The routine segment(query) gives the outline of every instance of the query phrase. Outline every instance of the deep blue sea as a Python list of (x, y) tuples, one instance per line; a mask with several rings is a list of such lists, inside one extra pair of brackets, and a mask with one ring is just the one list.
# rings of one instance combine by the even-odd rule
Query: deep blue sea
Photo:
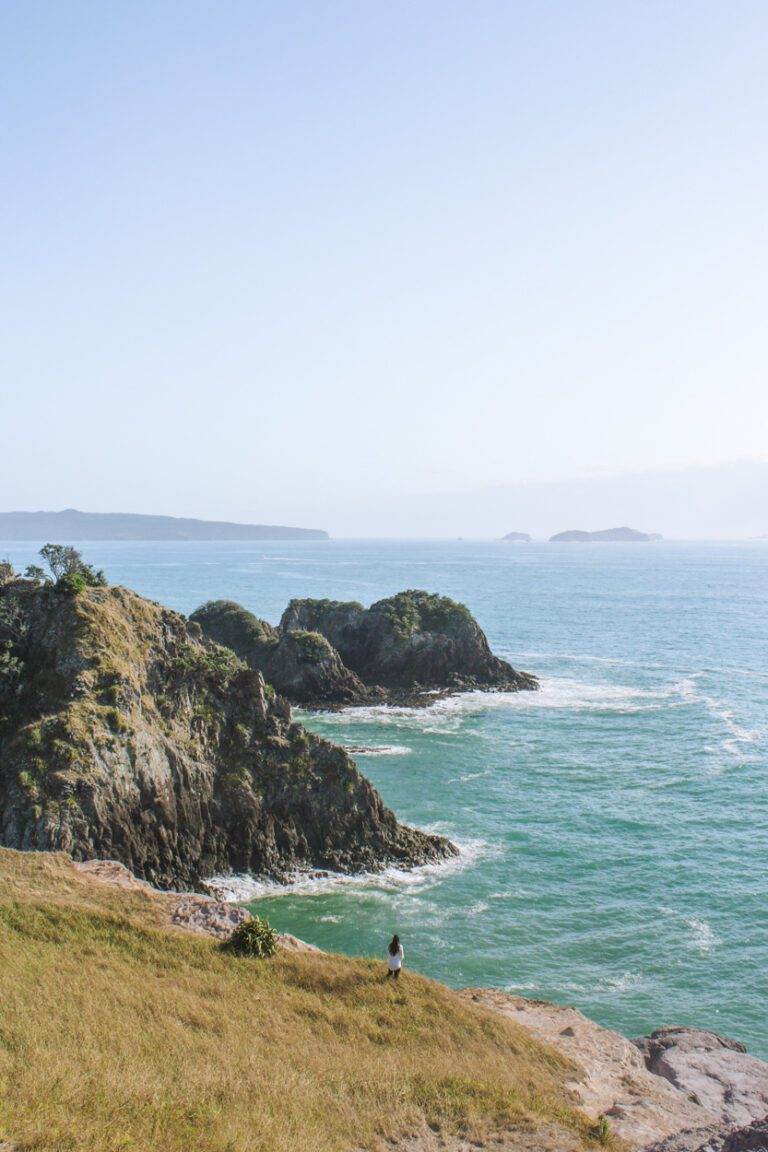
[[(232, 598), (274, 623), (291, 597), (329, 597), (370, 602), (404, 588), (425, 588), (465, 601), (485, 629), (494, 651), (542, 678), (540, 694), (460, 696), (423, 711), (376, 709), (303, 717), (309, 726), (333, 740), (373, 749), (357, 761), (402, 820), (449, 835), (464, 850), (459, 861), (435, 869), (303, 882), (288, 890), (254, 886), (258, 907), (275, 925), (330, 950), (380, 956), (393, 930), (402, 935), (408, 965), (456, 986), (486, 985), (575, 1005), (601, 1022), (632, 1035), (666, 1023), (703, 1025), (744, 1040), (755, 1054), (768, 1055), (768, 543), (550, 544), (332, 542), (83, 545), (85, 558), (106, 569), (108, 577), (185, 613), (209, 598)], [(35, 545), (0, 544), (0, 553), (23, 565), (34, 559)]]

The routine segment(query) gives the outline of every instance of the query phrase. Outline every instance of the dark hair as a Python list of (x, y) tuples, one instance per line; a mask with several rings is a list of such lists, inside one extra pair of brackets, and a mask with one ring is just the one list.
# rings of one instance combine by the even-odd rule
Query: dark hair
[(395, 956), (398, 952), (400, 944), (399, 936), (395, 934), (392, 939), (389, 945), (389, 951), (390, 955)]

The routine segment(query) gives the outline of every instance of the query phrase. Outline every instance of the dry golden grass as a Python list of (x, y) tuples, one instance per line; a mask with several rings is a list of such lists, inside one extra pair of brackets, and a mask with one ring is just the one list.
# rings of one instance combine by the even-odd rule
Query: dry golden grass
[(105, 887), (76, 872), (65, 856), (0, 852), (0, 1136), (21, 1149), (69, 1152), (317, 1152), (389, 1148), (407, 1136), (436, 1130), (447, 1139), (459, 1134), (480, 1142), (496, 1134), (507, 1148), (584, 1149), (597, 1143), (589, 1123), (571, 1107), (565, 1085), (567, 1063), (513, 1024), (465, 1002), (443, 986), (409, 973), (397, 984), (384, 980), (381, 965), (334, 956), (283, 954), (269, 962), (227, 956), (211, 941), (162, 928), (164, 906), (150, 895)]

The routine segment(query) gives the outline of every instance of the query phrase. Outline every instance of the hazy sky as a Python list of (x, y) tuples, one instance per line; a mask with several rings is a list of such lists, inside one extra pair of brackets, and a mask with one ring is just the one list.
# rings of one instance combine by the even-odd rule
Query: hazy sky
[(122, 2), (6, 0), (0, 6), (0, 385), (2, 389), (0, 509), (78, 507), (294, 522), (345, 531), (423, 531), (408, 512), (411, 494), (464, 492), (524, 482), (768, 456), (768, 3), (715, 0), (390, 2)]

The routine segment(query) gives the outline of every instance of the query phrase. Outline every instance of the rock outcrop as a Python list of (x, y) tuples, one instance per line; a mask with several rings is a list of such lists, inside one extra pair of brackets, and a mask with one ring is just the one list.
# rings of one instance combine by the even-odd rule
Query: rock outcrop
[(548, 1042), (573, 1061), (578, 1069), (570, 1084), (583, 1111), (594, 1120), (605, 1114), (612, 1131), (634, 1149), (640, 1149), (681, 1130), (717, 1123), (717, 1117), (663, 1079), (648, 1072), (640, 1052), (633, 1042), (617, 1032), (601, 1027), (574, 1008), (524, 998), (494, 990), (480, 989), (466, 992), (473, 1001), (499, 1012), (527, 1029), (539, 1039)]
[(675, 1087), (693, 1097), (705, 1108), (715, 1114), (723, 1125), (747, 1125), (768, 1115), (768, 1063), (748, 1054), (744, 1044), (704, 1030), (666, 1027), (635, 1041), (650, 1072), (666, 1079)]
[(517, 670), (491, 652), (485, 635), (467, 608), (451, 599), (418, 590), (410, 590), (376, 602), (367, 610), (359, 603), (308, 599), (291, 601), (281, 620), (281, 631), (300, 629), (321, 633), (339, 653), (344, 663), (367, 685), (381, 685), (389, 692), (415, 694), (427, 691), (490, 689), (513, 691), (537, 689), (538, 683), (535, 677)]
[(78, 593), (16, 579), (0, 585), (0, 841), (11, 848), (66, 850), (77, 859), (106, 858), (119, 860), (135, 874), (159, 887), (198, 888), (209, 875), (234, 870), (282, 877), (300, 868), (343, 870), (377, 869), (389, 861), (412, 865), (445, 857), (457, 851), (444, 839), (401, 826), (345, 752), (291, 721), (289, 704), (229, 650), (203, 637), (185, 618), (122, 588), (90, 588)]
[(357, 676), (344, 665), (339, 654), (322, 634), (307, 630), (278, 630), (232, 601), (213, 601), (205, 604), (195, 611), (190, 618), (211, 639), (230, 648), (252, 669), (261, 672), (267, 682), (293, 703), (314, 706), (347, 705), (371, 700), (371, 693)]
[(482, 989), (465, 992), (473, 1001), (507, 1016), (569, 1057), (578, 1069), (570, 1085), (586, 1114), (595, 1119), (605, 1115), (612, 1133), (640, 1152), (767, 1152), (768, 1063), (747, 1054), (744, 1045), (713, 1033), (689, 1028), (664, 1028), (635, 1041), (598, 1025), (573, 1008), (524, 998), (494, 990)]
[(537, 689), (537, 679), (515, 669), (492, 653), (484, 634), (466, 607), (452, 600), (420, 591), (410, 591), (379, 601), (366, 610), (360, 603), (307, 599), (290, 601), (277, 629), (231, 601), (212, 601), (195, 610), (190, 619), (210, 638), (229, 647), (280, 693), (298, 705), (322, 708), (392, 702), (423, 706), (446, 693), (474, 689), (513, 691)]
[(727, 1130), (720, 1126), (683, 1132), (653, 1145), (642, 1152), (768, 1152), (768, 1117), (748, 1125)]

